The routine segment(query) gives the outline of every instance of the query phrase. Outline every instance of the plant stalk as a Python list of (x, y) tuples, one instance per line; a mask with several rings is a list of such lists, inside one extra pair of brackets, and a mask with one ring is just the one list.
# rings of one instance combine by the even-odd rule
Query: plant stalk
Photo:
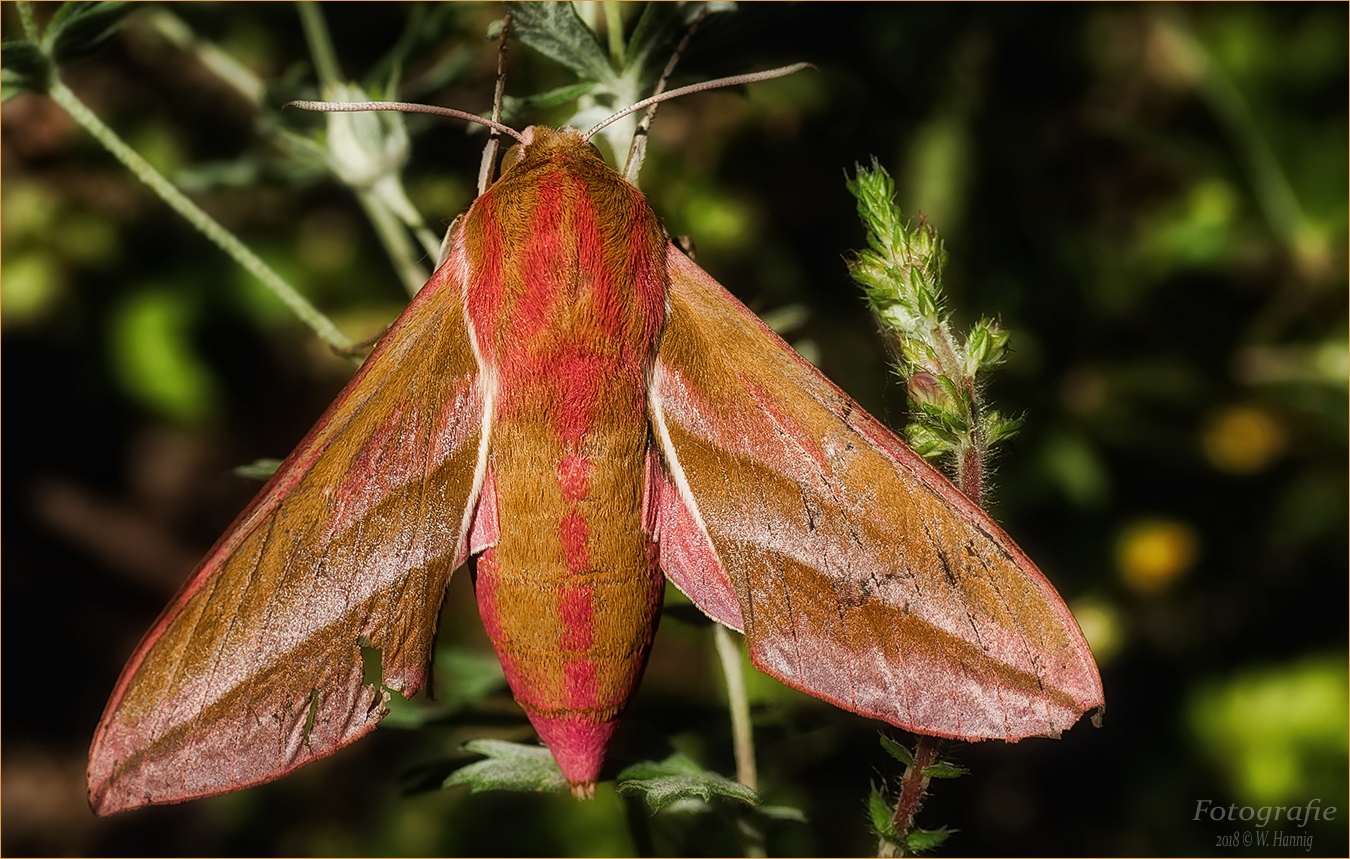
[[(907, 767), (901, 779), (901, 792), (892, 818), (894, 830), (902, 843), (913, 827), (915, 817), (922, 804), (930, 780), (924, 771), (936, 761), (941, 742), (940, 738), (919, 734), (914, 753), (914, 762)], [(882, 838), (879, 844), (877, 857), (896, 857), (905, 855), (903, 847)]]
[(745, 680), (742, 665), (740, 648), (733, 639), (729, 630), (720, 623), (714, 623), (714, 641), (726, 682), (732, 726), (733, 739), (738, 781), (753, 790), (757, 790), (757, 774), (754, 745)]
[(368, 188), (354, 188), (355, 193), (392, 263), (409, 296), (415, 296), (430, 277), (417, 260), (426, 249), (418, 249), (406, 231), (404, 223)]
[(325, 88), (342, 83), (342, 74), (330, 36), (320, 9), (315, 3), (298, 2), (296, 7), (315, 67), (315, 71), (321, 86)]
[(351, 346), (351, 340), (292, 286), (226, 229), (189, 199), (105, 124), (59, 80), (54, 80), (48, 92), (51, 98), (137, 177), (200, 232), (218, 246), (266, 286), (303, 322), (333, 349), (344, 350)]
[(40, 44), (40, 35), (38, 31), (33, 8), (32, 3), (24, 1), (17, 4), (23, 29), (26, 37), (29, 41), (35, 44)]

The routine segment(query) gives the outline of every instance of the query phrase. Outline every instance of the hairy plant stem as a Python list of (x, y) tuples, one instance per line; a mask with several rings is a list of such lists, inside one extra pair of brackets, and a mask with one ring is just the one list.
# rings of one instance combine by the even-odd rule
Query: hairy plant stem
[(967, 424), (968, 430), (961, 446), (955, 479), (957, 486), (971, 501), (974, 505), (983, 509), (984, 470), (988, 447), (980, 413), (980, 404), (973, 377), (966, 377), (963, 381), (968, 403)]
[[(915, 817), (921, 806), (930, 780), (924, 771), (936, 761), (941, 743), (940, 738), (920, 734), (914, 752), (914, 762), (907, 766), (901, 780), (901, 790), (892, 819), (895, 832), (902, 843), (913, 827)], [(878, 847), (877, 857), (897, 857), (905, 855), (903, 846), (881, 838)]]
[(231, 233), (198, 207), (105, 124), (59, 80), (53, 80), (47, 94), (141, 181), (206, 237), (216, 244), (275, 294), (293, 313), (333, 349), (341, 351), (351, 346), (351, 340), (339, 330), (333, 322), (319, 311), (291, 285)]
[[(877, 857), (896, 857), (905, 855), (903, 843), (914, 826), (915, 818), (924, 800), (930, 779), (924, 772), (938, 759), (942, 738), (918, 734), (912, 764), (908, 765), (901, 779), (900, 792), (892, 818), (892, 825), (899, 844), (883, 838), (878, 841)], [(982, 507), (984, 466), (987, 449), (979, 417), (979, 400), (973, 378), (962, 378), (963, 387), (968, 396), (969, 408), (967, 433), (960, 446), (955, 476), (957, 487), (978, 507)], [(951, 346), (944, 326), (939, 342)], [(952, 367), (958, 366), (952, 349)]]

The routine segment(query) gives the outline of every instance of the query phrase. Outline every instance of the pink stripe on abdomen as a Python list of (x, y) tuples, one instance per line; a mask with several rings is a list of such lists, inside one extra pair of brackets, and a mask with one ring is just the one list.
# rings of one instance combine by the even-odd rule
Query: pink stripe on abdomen
[(591, 647), (594, 641), (594, 607), (593, 602), (594, 590), (591, 585), (564, 584), (559, 586), (560, 598), (560, 618), (562, 627), (560, 646), (565, 651), (585, 650)]

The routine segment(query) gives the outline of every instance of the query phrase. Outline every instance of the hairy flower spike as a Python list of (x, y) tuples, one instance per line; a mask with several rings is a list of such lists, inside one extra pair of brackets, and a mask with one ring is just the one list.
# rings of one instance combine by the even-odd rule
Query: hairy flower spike
[(982, 481), (980, 466), (992, 445), (1013, 435), (1021, 422), (981, 408), (978, 379), (1003, 361), (1009, 337), (996, 320), (981, 318), (963, 338), (952, 332), (941, 286), (947, 256), (937, 230), (921, 216), (911, 225), (894, 203), (895, 189), (892, 179), (874, 158), (870, 169), (859, 166), (847, 185), (858, 201), (859, 215), (867, 229), (867, 246), (850, 263), (851, 274), (861, 286), (896, 355), (896, 371), (906, 378), (913, 419), (905, 434), (922, 456), (947, 458), (954, 478), (968, 492), (977, 491)]

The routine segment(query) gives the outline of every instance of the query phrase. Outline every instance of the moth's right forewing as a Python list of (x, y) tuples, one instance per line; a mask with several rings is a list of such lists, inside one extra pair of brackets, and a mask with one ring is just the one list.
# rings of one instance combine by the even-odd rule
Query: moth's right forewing
[[(1095, 664), (1074, 618), (1049, 582), (988, 516), (796, 353), (703, 271), (674, 249), (669, 250), (670, 309), (654, 373), (651, 416), (672, 489), (662, 492), (663, 523), (673, 523), (678, 540), (661, 539), (661, 562), (669, 577), (712, 617), (743, 628), (754, 664), (784, 682), (843, 707), (920, 733), (974, 740), (1056, 734), (1102, 703), (1102, 688)], [(730, 589), (740, 611), (724, 607)], [(677, 502), (685, 509), (672, 513), (664, 506)]]
[(204, 560), (144, 639), (122, 673), (95, 735), (88, 772), (90, 804), (100, 815), (152, 803), (176, 802), (258, 784), (332, 752), (371, 730), (383, 715), (385, 694), (365, 677), (362, 647), (377, 649), (385, 686), (410, 696), (423, 684), (439, 609), (449, 577), (466, 552), (466, 536), (482, 478), (482, 450), (486, 444), (485, 391), (464, 313), (464, 269), (452, 259), (433, 276), (334, 403)]

